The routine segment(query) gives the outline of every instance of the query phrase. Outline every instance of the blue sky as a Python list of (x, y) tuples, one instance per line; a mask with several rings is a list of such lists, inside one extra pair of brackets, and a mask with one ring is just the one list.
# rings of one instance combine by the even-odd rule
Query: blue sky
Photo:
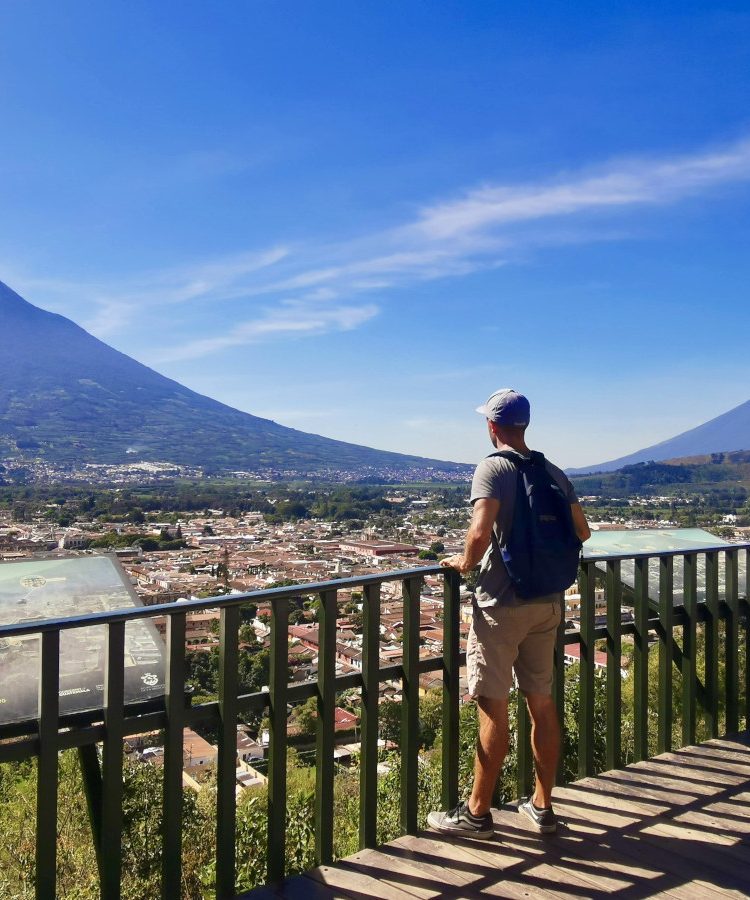
[(750, 252), (750, 10), (746, 3), (589, 3), (413, 2), (57, 3), (31, 2), (0, 4), (0, 278), (36, 305), (67, 315), (110, 344), (200, 392), (287, 425), (371, 446), (471, 462), (488, 450), (484, 424), (472, 409), (497, 387), (512, 386), (530, 395), (533, 419), (528, 441), (564, 465), (586, 465), (633, 451), (714, 417), (750, 397)]

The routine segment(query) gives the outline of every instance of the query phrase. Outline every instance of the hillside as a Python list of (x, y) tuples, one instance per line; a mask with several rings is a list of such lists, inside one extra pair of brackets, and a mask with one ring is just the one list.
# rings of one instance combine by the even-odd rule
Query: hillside
[(729, 452), (695, 456), (658, 462), (640, 463), (624, 467), (615, 472), (601, 473), (571, 476), (579, 496), (597, 495), (607, 497), (655, 496), (680, 494), (685, 495), (727, 492), (741, 498), (750, 492), (750, 451)]
[(124, 464), (142, 460), (201, 467), (208, 472), (246, 471), (305, 477), (347, 473), (362, 477), (420, 478), (470, 472), (467, 466), (377, 450), (291, 429), (230, 407), (195, 392), (109, 347), (69, 320), (31, 305), (0, 281), (0, 460), (39, 460), (60, 466), (90, 463)]
[(652, 461), (662, 461), (730, 451), (750, 449), (750, 400), (705, 423), (667, 440), (619, 458), (595, 465), (568, 470), (570, 474), (579, 474), (614, 471), (630, 465)]

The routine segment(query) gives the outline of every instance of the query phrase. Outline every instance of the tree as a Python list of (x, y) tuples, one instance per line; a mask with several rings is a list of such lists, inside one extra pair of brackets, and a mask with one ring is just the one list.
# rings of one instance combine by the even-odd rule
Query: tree
[(256, 645), (257, 641), (257, 637), (252, 625), (248, 623), (245, 623), (240, 626), (239, 633), (239, 643)]
[(436, 554), (441, 554), (445, 552), (445, 547), (443, 543), (439, 541), (436, 541), (430, 544), (430, 551)]
[(379, 706), (379, 734), (381, 739), (387, 742), (391, 742), (400, 747), (401, 725), (401, 704), (392, 700), (384, 700)]
[(302, 704), (294, 708), (292, 715), (293, 720), (299, 729), (300, 733), (307, 737), (311, 737), (316, 734), (317, 720), (317, 699), (314, 697), (310, 697)]
[(363, 613), (356, 609), (346, 615), (348, 619), (356, 630), (361, 630), (363, 626)]
[(240, 608), (240, 616), (243, 622), (251, 622), (257, 617), (257, 605), (254, 603), (245, 603)]

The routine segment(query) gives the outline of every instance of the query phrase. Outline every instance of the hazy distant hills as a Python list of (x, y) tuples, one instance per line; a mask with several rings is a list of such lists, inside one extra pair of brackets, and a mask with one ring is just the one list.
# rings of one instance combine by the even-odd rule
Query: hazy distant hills
[(614, 471), (630, 465), (650, 461), (659, 461), (731, 451), (750, 449), (750, 399), (739, 406), (705, 423), (669, 439), (636, 452), (607, 462), (582, 468), (568, 470), (569, 474), (578, 474)]
[(141, 460), (202, 467), (208, 471), (284, 472), (299, 475), (326, 475), (337, 471), (366, 476), (389, 475), (411, 478), (448, 473), (471, 472), (468, 466), (376, 450), (298, 431), (237, 410), (192, 391), (106, 345), (68, 319), (33, 306), (0, 281), (0, 459), (41, 459), (55, 465), (77, 465), (85, 462), (123, 464)]

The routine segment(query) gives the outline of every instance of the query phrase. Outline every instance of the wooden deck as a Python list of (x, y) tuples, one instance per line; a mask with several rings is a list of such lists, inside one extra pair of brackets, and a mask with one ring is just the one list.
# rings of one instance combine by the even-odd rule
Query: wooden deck
[(247, 900), (340, 898), (410, 900), (417, 898), (585, 898), (607, 896), (634, 898), (657, 897), (703, 899), (750, 896), (750, 742), (746, 737), (711, 741), (554, 790), (554, 803), (560, 823), (556, 836), (540, 836), (512, 805), (494, 812), (496, 840), (449, 839), (430, 831), (398, 839), (376, 850), (363, 851), (332, 866), (323, 866), (274, 887), (259, 888), (242, 896)]

